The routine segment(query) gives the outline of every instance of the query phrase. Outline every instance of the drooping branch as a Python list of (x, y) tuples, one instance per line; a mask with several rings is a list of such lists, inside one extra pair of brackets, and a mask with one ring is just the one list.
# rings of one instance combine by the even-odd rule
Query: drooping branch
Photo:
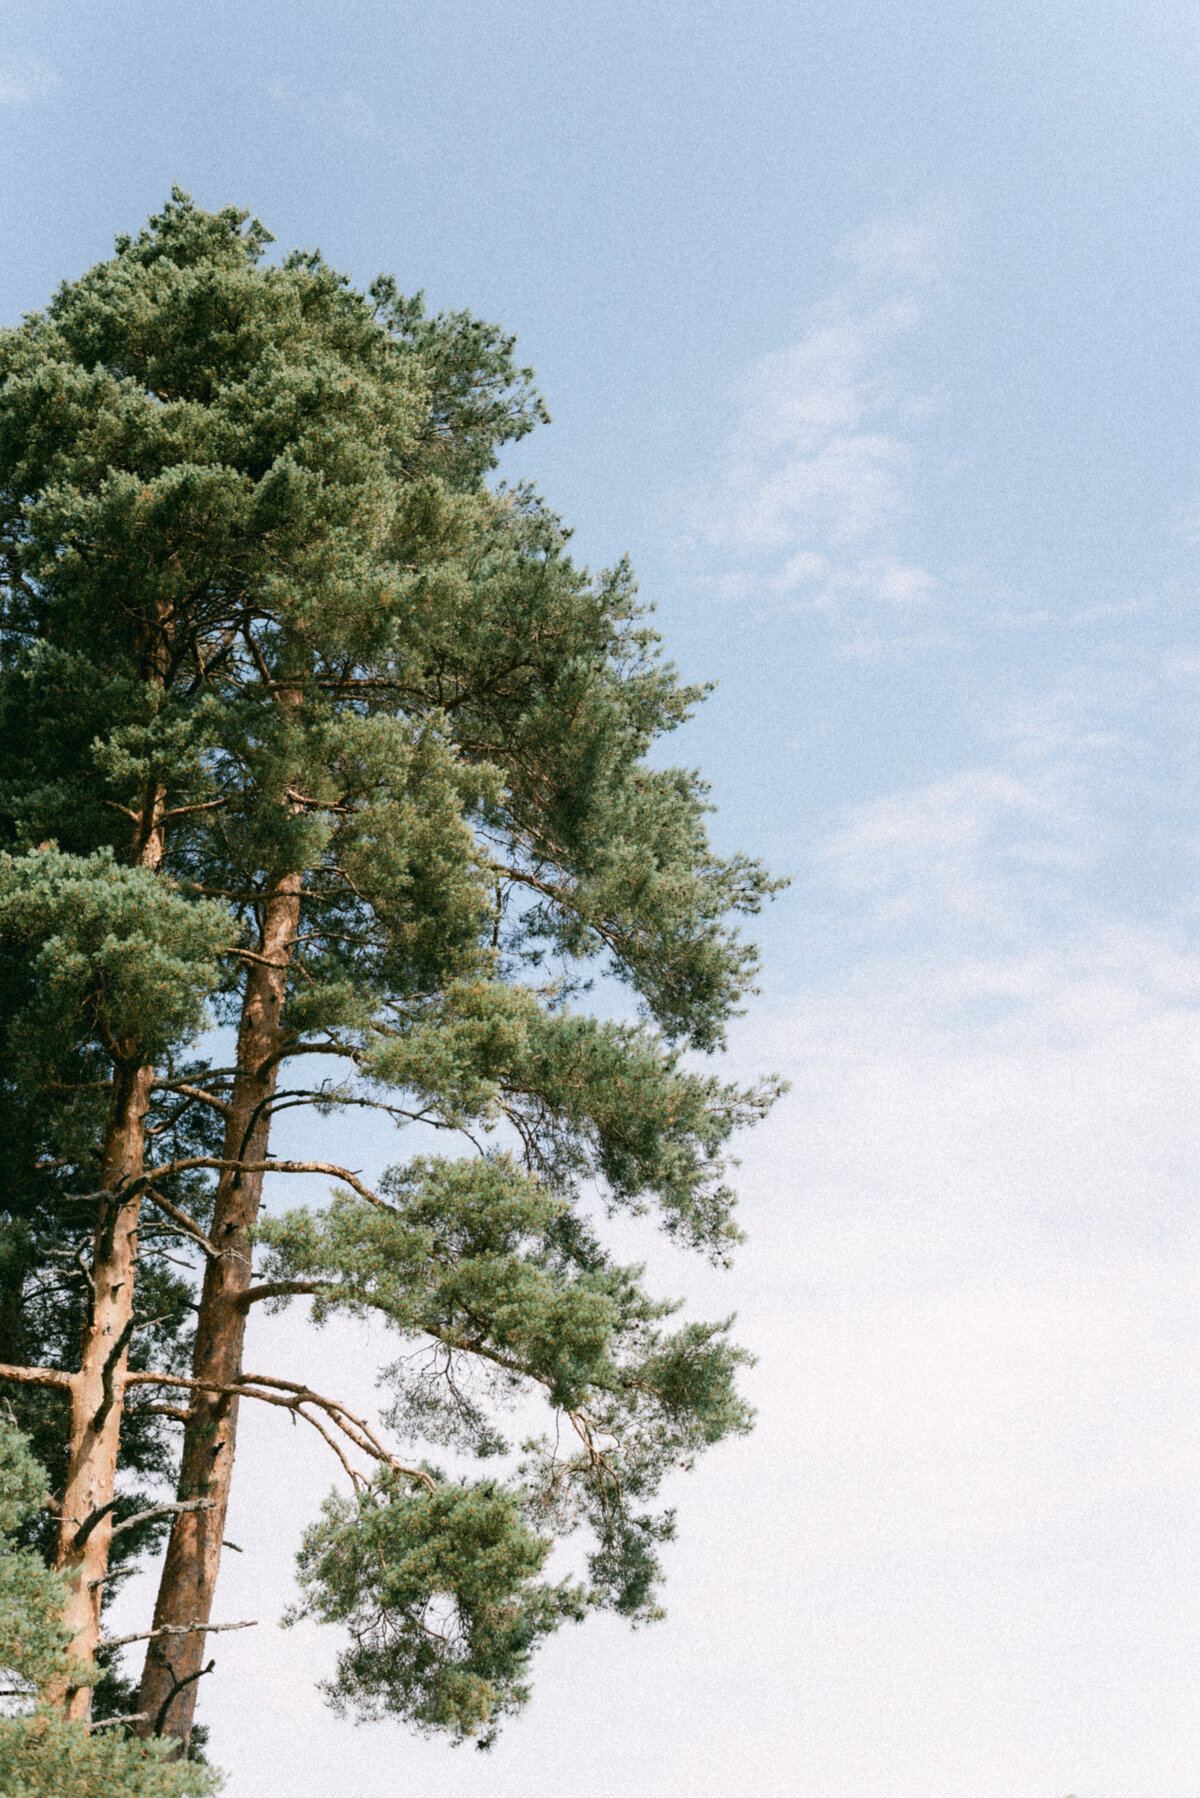
[(198, 1245), (207, 1257), (214, 1259), (219, 1258), (219, 1252), (198, 1223), (188, 1214), (154, 1188), (146, 1188), (146, 1195), (177, 1227), (183, 1234)]
[(220, 1384), (152, 1370), (138, 1371), (128, 1375), (128, 1385), (159, 1385), (181, 1390), (204, 1391), (230, 1397), (250, 1398), (288, 1410), (301, 1417), (319, 1432), (338, 1456), (355, 1486), (361, 1483), (361, 1477), (346, 1459), (340, 1446), (307, 1407), (321, 1411), (357, 1449), (388, 1468), (433, 1490), (435, 1483), (426, 1471), (406, 1465), (393, 1455), (365, 1419), (350, 1411), (341, 1401), (322, 1395), (303, 1384), (270, 1376), (247, 1374), (238, 1382)]
[(279, 1160), (275, 1159), (250, 1162), (234, 1158), (197, 1156), (182, 1158), (150, 1170), (129, 1188), (126, 1196), (131, 1197), (147, 1191), (154, 1183), (177, 1173), (200, 1169), (219, 1171), (233, 1170), (241, 1174), (272, 1173), (319, 1174), (342, 1180), (363, 1198), (378, 1208), (393, 1212), (397, 1210), (362, 1183), (357, 1174), (341, 1165), (322, 1161)]

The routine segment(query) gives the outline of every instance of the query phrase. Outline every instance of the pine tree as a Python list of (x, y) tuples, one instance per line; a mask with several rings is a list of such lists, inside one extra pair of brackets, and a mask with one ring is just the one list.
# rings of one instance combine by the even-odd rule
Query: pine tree
[[(462, 314), (432, 318), (384, 279), (363, 296), (310, 253), (265, 263), (265, 230), (233, 210), (207, 215), (179, 194), (145, 230), (0, 343), (0, 537), (8, 567), (5, 802), (20, 863), (44, 840), (91, 862), (106, 849), (195, 908), (219, 907), (235, 1053), (228, 1068), (173, 1067), (184, 1045), (154, 1044), (146, 1091), (181, 1116), (205, 1113), (221, 1134), (219, 1152), (177, 1153), (122, 1175), (203, 1267), (190, 1372), (134, 1368), (127, 1382), (176, 1398), (183, 1431), (177, 1504), (138, 1710), (187, 1739), (212, 1605), (243, 1397), (286, 1407), (317, 1425), (342, 1461), (353, 1496), (330, 1501), (301, 1551), (303, 1606), (351, 1631), (335, 1697), (350, 1709), (485, 1739), (524, 1696), (528, 1656), (546, 1630), (601, 1603), (632, 1617), (656, 1615), (657, 1546), (672, 1526), (652, 1502), (665, 1471), (748, 1422), (724, 1325), (664, 1329), (669, 1310), (603, 1251), (588, 1206), (657, 1207), (668, 1229), (719, 1259), (737, 1241), (721, 1159), (731, 1131), (761, 1114), (775, 1090), (727, 1088), (685, 1056), (714, 1051), (755, 967), (729, 916), (756, 909), (771, 885), (754, 863), (714, 856), (703, 832), (704, 788), (692, 773), (651, 768), (646, 753), (700, 698), (662, 662), (624, 566), (595, 580), (570, 560), (562, 527), (533, 493), (490, 484), (497, 449), (542, 415), (508, 339)], [(385, 1315), (404, 1345), (382, 1429), (303, 1386), (242, 1372), (245, 1321), (257, 1302)], [(404, 1160), (373, 1190), (335, 1161), (292, 1163), (270, 1155), (272, 1117), (299, 1104), (324, 1117), (361, 1105), (447, 1132), (453, 1154)], [(326, 1172), (341, 1183), (327, 1210), (260, 1216), (265, 1173)], [(512, 1453), (492, 1402), (538, 1393), (577, 1445), (563, 1456), (551, 1430)], [(582, 1527), (594, 1542), (583, 1579), (550, 1587), (538, 1577), (553, 1537)], [(605, 1022), (574, 1008), (597, 971), (626, 985), (640, 1016)], [(493, 1478), (453, 1477), (397, 1450), (405, 1441), (489, 1458)], [(171, 1182), (213, 1180), (190, 1209), (166, 1197)]]
[[(92, 1178), (93, 1192), (71, 1197), (93, 1209), (87, 1301), (81, 1323), (79, 1369), (42, 1364), (5, 1368), (6, 1380), (60, 1392), (67, 1406), (64, 1474), (56, 1565), (67, 1575), (64, 1618), (75, 1662), (91, 1664), (99, 1646), (101, 1598), (114, 1522), (116, 1466), (131, 1337), (138, 1323), (134, 1303), (142, 1147), (154, 1061), (200, 1024), (204, 999), (217, 980), (217, 950), (227, 927), (221, 907), (187, 900), (141, 865), (122, 868), (104, 853), (84, 859), (44, 847), (22, 857), (0, 856), (0, 943), (3, 947), (5, 1056), (18, 1118), (31, 1124), (37, 1101), (52, 1093), (102, 1095), (103, 1123), (93, 1107), (60, 1103), (44, 1121), (46, 1162)], [(65, 1689), (68, 1716), (83, 1719), (90, 1713), (90, 1681)]]
[(205, 1798), (218, 1788), (216, 1776), (208, 1769), (167, 1760), (160, 1744), (131, 1743), (120, 1731), (89, 1733), (80, 1722), (64, 1719), (54, 1704), (38, 1703), (39, 1694), (90, 1677), (86, 1668), (65, 1672), (70, 1660), (70, 1639), (60, 1620), (69, 1595), (67, 1576), (49, 1572), (40, 1556), (20, 1538), (45, 1505), (43, 1475), (25, 1436), (0, 1416), (0, 1673), (6, 1705), (0, 1717), (0, 1789), (10, 1798), (156, 1798)]

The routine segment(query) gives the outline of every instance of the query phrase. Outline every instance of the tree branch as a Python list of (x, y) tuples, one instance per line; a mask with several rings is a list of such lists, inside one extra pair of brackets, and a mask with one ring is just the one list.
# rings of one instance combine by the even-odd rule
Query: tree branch
[(220, 1259), (220, 1252), (191, 1216), (175, 1205), (153, 1188), (147, 1188), (145, 1194), (187, 1237), (195, 1242), (210, 1259)]
[(127, 1348), (138, 1321), (131, 1316), (109, 1351), (102, 1372), (102, 1398), (90, 1425), (92, 1432), (98, 1434), (114, 1402), (114, 1380), (116, 1365)]
[(254, 1303), (277, 1297), (294, 1296), (312, 1296), (323, 1291), (336, 1290), (333, 1282), (280, 1280), (253, 1286), (246, 1290), (238, 1301), (240, 1308), (247, 1309)]
[(73, 1540), (73, 1549), (79, 1551), (96, 1526), (115, 1509), (120, 1499), (115, 1499), (96, 1509), (84, 1520), (77, 1530)]
[(228, 797), (220, 797), (209, 801), (176, 807), (162, 813), (160, 823), (183, 816), (227, 806), (229, 802)]
[(52, 1387), (68, 1393), (79, 1376), (55, 1369), (0, 1364), (0, 1380), (16, 1383)]
[(124, 1520), (115, 1527), (112, 1533), (114, 1539), (119, 1535), (144, 1522), (166, 1516), (214, 1509), (215, 1501), (211, 1499), (197, 1499), (162, 1504), (139, 1512)]
[(257, 1626), (258, 1619), (214, 1625), (210, 1623), (196, 1622), (186, 1625), (166, 1625), (143, 1632), (137, 1632), (115, 1638), (102, 1638), (97, 1645), (97, 1652), (109, 1651), (139, 1641), (158, 1639), (164, 1637), (225, 1632)]
[(152, 1169), (131, 1186), (122, 1197), (127, 1200), (146, 1191), (157, 1181), (177, 1173), (198, 1169), (226, 1170), (233, 1169), (243, 1174), (266, 1173), (302, 1173), (323, 1174), (343, 1181), (362, 1197), (378, 1208), (392, 1212), (397, 1210), (363, 1184), (356, 1174), (341, 1165), (321, 1161), (269, 1160), (250, 1162), (238, 1159), (198, 1156), (184, 1158)]
[(170, 1707), (178, 1695), (188, 1685), (197, 1681), (202, 1677), (212, 1672), (215, 1666), (215, 1661), (211, 1659), (207, 1665), (186, 1676), (182, 1679), (178, 1678), (170, 1661), (164, 1661), (172, 1680), (172, 1687), (156, 1716), (153, 1734), (157, 1737), (161, 1737)]
[(434, 1490), (434, 1481), (423, 1469), (413, 1468), (398, 1460), (379, 1439), (370, 1425), (337, 1400), (318, 1393), (302, 1384), (269, 1376), (245, 1375), (236, 1383), (223, 1384), (199, 1380), (184, 1376), (147, 1370), (130, 1373), (128, 1385), (157, 1385), (238, 1398), (250, 1398), (288, 1410), (300, 1416), (320, 1433), (338, 1456), (354, 1484), (360, 1484), (361, 1478), (346, 1460), (342, 1450), (321, 1424), (303, 1407), (310, 1406), (321, 1410), (344, 1436), (362, 1452), (400, 1474)]
[(204, 1089), (182, 1081), (155, 1080), (154, 1086), (178, 1092), (192, 1099), (206, 1104), (224, 1114), (228, 1114), (231, 1108), (227, 1102), (218, 1098)]

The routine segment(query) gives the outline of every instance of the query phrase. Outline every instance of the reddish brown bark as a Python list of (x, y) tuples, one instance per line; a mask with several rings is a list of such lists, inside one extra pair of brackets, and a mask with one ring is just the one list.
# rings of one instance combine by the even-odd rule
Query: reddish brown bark
[[(101, 1158), (100, 1189), (112, 1196), (100, 1201), (94, 1228), (90, 1306), (81, 1338), (80, 1368), (70, 1379), (68, 1464), (55, 1566), (69, 1577), (68, 1597), (63, 1620), (70, 1637), (70, 1656), (91, 1667), (100, 1638), (102, 1593), (113, 1528), (113, 1506), (130, 1339), (133, 1333), (140, 1199), (123, 1195), (142, 1173), (147, 1119), (153, 1083), (153, 1069), (135, 1062), (136, 1044), (121, 1044), (125, 1058), (114, 1065), (113, 1103)], [(157, 871), (164, 853), (162, 818), (165, 790), (150, 782), (135, 820), (131, 859), (137, 865)], [(69, 1717), (87, 1722), (91, 1713), (91, 1686), (63, 1686), (59, 1695)]]
[[(209, 1499), (212, 1509), (178, 1515), (174, 1521), (156, 1604), (153, 1627), (202, 1625), (189, 1634), (152, 1640), (148, 1649), (138, 1708), (148, 1719), (140, 1727), (147, 1735), (157, 1728), (188, 1743), (197, 1689), (219, 1567), (233, 1466), (238, 1409), (236, 1396), (197, 1392), (185, 1428), (179, 1487), (180, 1500)], [(258, 958), (249, 964), (237, 1048), (237, 1068), (226, 1122), (223, 1155), (228, 1161), (263, 1162), (268, 1145), (271, 1103), (278, 1076), (277, 1053), (283, 1042), (281, 1018), (300, 914), (301, 876), (293, 873), (276, 880), (265, 903)], [(219, 1178), (210, 1237), (220, 1253), (208, 1260), (198, 1316), (192, 1375), (207, 1385), (228, 1386), (241, 1376), (246, 1316), (244, 1297), (253, 1277), (248, 1233), (258, 1217), (264, 1174), (224, 1170)]]
[[(113, 1521), (112, 1510), (129, 1344), (133, 1326), (139, 1201), (123, 1199), (121, 1191), (140, 1175), (153, 1074), (147, 1066), (117, 1069), (112, 1113), (102, 1156), (102, 1187), (112, 1196), (101, 1201), (95, 1227), (92, 1273), (94, 1290), (89, 1318), (82, 1335), (80, 1370), (70, 1378), (69, 1455), (56, 1564), (69, 1577), (69, 1594), (64, 1614), (73, 1657), (92, 1665), (100, 1635), (101, 1583), (106, 1572)], [(91, 1688), (65, 1687), (61, 1695), (69, 1716), (86, 1722), (90, 1718)]]

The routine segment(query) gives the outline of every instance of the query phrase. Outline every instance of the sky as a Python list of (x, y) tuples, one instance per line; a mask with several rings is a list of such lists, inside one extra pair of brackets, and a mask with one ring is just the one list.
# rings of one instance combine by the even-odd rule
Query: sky
[[(504, 474), (538, 481), (596, 567), (629, 553), (680, 667), (717, 690), (668, 750), (712, 781), (717, 842), (757, 853), (793, 883), (761, 921), (763, 989), (732, 1037), (731, 1072), (781, 1071), (792, 1090), (745, 1147), (739, 1178), (748, 1243), (732, 1273), (713, 1274), (631, 1227), (621, 1244), (708, 1315), (737, 1309), (760, 1425), (679, 1484), (665, 1623), (636, 1634), (604, 1621), (558, 1636), (538, 1657), (533, 1702), (488, 1757), (331, 1717), (314, 1690), (338, 1646), (330, 1631), (274, 1629), (291, 1591), (291, 1554), (332, 1473), (275, 1415), (245, 1416), (221, 1616), (263, 1621), (218, 1639), (202, 1705), (232, 1798), (437, 1792), (440, 1798), (733, 1798), (1200, 1798), (1197, 1259), (1200, 1057), (1198, 705), (1200, 684), (1200, 12), (1179, 0), (527, 0), (441, 0), (441, 4), (0, 2), (0, 320), (13, 321), (143, 221), (177, 181), (209, 207), (234, 201), (365, 282), (377, 272), (505, 324), (537, 371), (555, 422), (509, 454)], [(368, 1369), (388, 1345), (351, 1326), (330, 1327), (312, 1354), (301, 1317), (257, 1321), (252, 1351), (375, 1403)], [(120, 1599), (131, 1619), (151, 1602), (146, 1584)], [(355, 1143), (378, 1168), (390, 1145)]]

